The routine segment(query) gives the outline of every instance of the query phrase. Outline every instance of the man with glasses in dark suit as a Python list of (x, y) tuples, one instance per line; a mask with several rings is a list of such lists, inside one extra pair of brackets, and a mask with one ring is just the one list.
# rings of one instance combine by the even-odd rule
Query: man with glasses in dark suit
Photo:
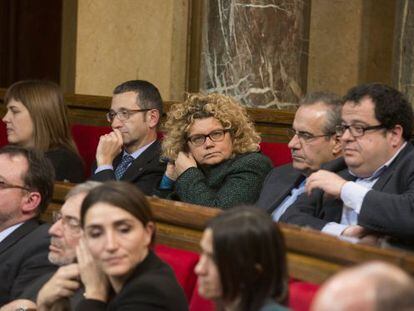
[[(60, 210), (53, 213), (54, 224), (50, 227), (49, 232), (51, 236), (48, 257), (50, 262), (60, 267), (56, 272), (54, 271), (43, 275), (33, 282), (28, 285), (22, 294), (17, 297), (17, 299), (4, 306), (4, 311), (22, 308), (27, 308), (43, 310), (50, 310), (58, 304), (61, 306), (64, 303), (70, 306), (69, 310), (74, 310), (76, 306), (83, 298), (84, 290), (80, 281), (79, 270), (76, 264), (76, 250), (83, 233), (80, 222), (80, 212), (82, 203), (87, 194), (94, 188), (102, 183), (92, 181), (88, 181), (77, 185), (71, 189), (65, 197), (65, 201)], [(99, 278), (99, 273), (90, 275), (95, 278)], [(100, 286), (102, 282), (96, 281), (95, 285)]]
[(340, 124), (342, 102), (338, 95), (325, 92), (316, 92), (306, 95), (300, 102), (299, 107), (296, 112), (292, 128), (288, 132), (290, 139), (288, 146), (291, 150), (292, 156), (292, 163), (288, 164), (272, 169), (266, 178), (259, 198), (255, 205), (271, 213), (274, 220), (278, 221), (285, 211), (295, 202), (299, 195), (303, 193), (305, 189), (306, 177), (319, 169), (323, 163), (329, 162), (335, 159), (341, 155), (341, 146), (335, 132), (336, 126)]
[(281, 221), (311, 227), (333, 235), (367, 239), (375, 243), (375, 236), (389, 236), (395, 240), (406, 242), (412, 241), (414, 237), (414, 148), (409, 141), (412, 132), (413, 112), (410, 104), (400, 92), (386, 85), (374, 83), (357, 86), (350, 90), (345, 97), (342, 112), (342, 122), (335, 130), (340, 139), (347, 168), (335, 174), (324, 170), (319, 170), (308, 177), (305, 188), (306, 194), (302, 195), (292, 207), (282, 216)]
[(97, 147), (96, 162), (91, 179), (96, 181), (119, 180), (127, 181), (136, 184), (145, 194), (150, 195), (158, 184), (167, 166), (159, 161), (161, 147), (157, 135), (158, 126), (162, 115), (163, 105), (159, 91), (153, 84), (142, 80), (131, 80), (123, 83), (115, 88), (110, 109), (106, 116), (113, 130), (108, 134), (101, 136)]
[(0, 307), (19, 296), (29, 284), (42, 275), (57, 268), (49, 262), (47, 257), (49, 244), (48, 225), (41, 223), (38, 219), (39, 214), (45, 210), (52, 196), (53, 191), (54, 171), (53, 167), (43, 154), (31, 149), (14, 146), (7, 146), (0, 149), (0, 285)]

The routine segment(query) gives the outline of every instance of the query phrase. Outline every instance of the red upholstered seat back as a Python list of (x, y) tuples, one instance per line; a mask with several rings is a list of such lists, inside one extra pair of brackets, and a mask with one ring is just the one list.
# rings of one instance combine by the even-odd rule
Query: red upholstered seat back
[(8, 144), (7, 135), (6, 124), (4, 122), (0, 122), (0, 147), (2, 147)]
[[(194, 268), (198, 260), (199, 256), (197, 253), (170, 247), (163, 245), (157, 245), (154, 250), (158, 255), (161, 258), (172, 267), (176, 275), (177, 279), (183, 288), (189, 302), (189, 311), (214, 311), (215, 309), (213, 302), (200, 297), (196, 284), (196, 276), (194, 272)], [(313, 298), (320, 285), (314, 284), (293, 279), (291, 279), (289, 283), (289, 308), (295, 311), (305, 311), (309, 310)]]
[(189, 302), (191, 301), (195, 286), (196, 282), (196, 276), (194, 272), (194, 268), (198, 261), (199, 255), (196, 253), (184, 250), (178, 249), (163, 245), (157, 245), (154, 250), (158, 256), (168, 264), (169, 264), (174, 271), (177, 279), (180, 284), (183, 288)]
[(91, 172), (91, 167), (95, 160), (96, 149), (99, 141), (100, 136), (109, 133), (112, 129), (108, 126), (94, 126), (88, 125), (74, 124), (71, 128), (72, 135), (74, 140), (76, 144), (81, 157), (84, 161), (85, 165), (85, 175), (86, 177), (90, 176)]
[(284, 164), (289, 163), (292, 161), (291, 152), (286, 143), (277, 143), (265, 142), (261, 142), (260, 145), (261, 150), (263, 154), (270, 158), (274, 166), (279, 166)]
[(313, 299), (316, 293), (320, 286), (312, 283), (291, 279), (289, 283), (289, 308), (295, 311), (308, 311), (310, 308)]

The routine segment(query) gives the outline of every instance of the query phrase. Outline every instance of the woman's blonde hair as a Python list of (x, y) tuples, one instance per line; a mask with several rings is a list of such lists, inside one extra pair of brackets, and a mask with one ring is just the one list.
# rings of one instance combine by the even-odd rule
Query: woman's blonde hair
[(175, 159), (180, 151), (185, 151), (186, 147), (189, 129), (196, 119), (202, 119), (212, 117), (216, 119), (222, 124), (224, 129), (230, 130), (233, 142), (233, 154), (242, 154), (248, 152), (254, 152), (259, 150), (260, 136), (255, 130), (254, 126), (247, 114), (246, 109), (230, 97), (225, 95), (214, 93), (206, 95), (197, 93), (199, 94), (189, 94), (185, 102), (174, 104), (169, 111), (167, 115), (167, 120), (165, 124), (165, 136), (163, 142), (163, 156), (171, 159)]
[(62, 93), (58, 85), (50, 81), (32, 80), (18, 81), (9, 87), (5, 95), (4, 101), (7, 105), (13, 99), (23, 104), (28, 109), (33, 125), (34, 130), (33, 134), (34, 146), (38, 149), (44, 151), (59, 147), (63, 147), (77, 154), (79, 154), (71, 135), (67, 113), (67, 109), (64, 103)]

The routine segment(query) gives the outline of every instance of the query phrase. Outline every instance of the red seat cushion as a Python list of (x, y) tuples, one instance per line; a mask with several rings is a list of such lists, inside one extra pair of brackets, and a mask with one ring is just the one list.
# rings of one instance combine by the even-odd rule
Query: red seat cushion
[(288, 163), (292, 162), (291, 152), (287, 144), (283, 143), (260, 142), (260, 148), (263, 154), (270, 158), (274, 166), (279, 166)]
[(289, 283), (289, 306), (292, 310), (297, 311), (308, 311), (310, 308), (313, 299), (316, 293), (320, 286), (312, 283), (291, 279)]
[(108, 133), (113, 130), (108, 126), (94, 126), (88, 125), (74, 124), (71, 128), (72, 135), (74, 140), (76, 144), (81, 157), (84, 161), (85, 165), (85, 175), (86, 177), (90, 176), (91, 172), (91, 167), (95, 160), (96, 150), (99, 140), (100, 136)]
[(183, 288), (189, 302), (191, 301), (195, 286), (196, 282), (196, 276), (194, 272), (195, 265), (197, 264), (199, 257), (200, 256), (196, 253), (184, 250), (178, 249), (163, 245), (157, 245), (154, 249), (157, 255), (162, 259), (168, 264), (169, 264), (174, 271), (177, 279), (180, 284)]

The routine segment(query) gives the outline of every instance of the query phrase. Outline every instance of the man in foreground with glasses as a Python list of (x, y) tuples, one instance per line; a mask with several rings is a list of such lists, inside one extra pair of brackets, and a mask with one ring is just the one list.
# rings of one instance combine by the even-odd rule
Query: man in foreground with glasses
[(301, 196), (297, 201), (282, 217), (282, 221), (314, 228), (333, 235), (368, 239), (372, 242), (376, 242), (375, 236), (389, 236), (400, 241), (407, 241), (411, 243), (414, 236), (414, 148), (409, 141), (412, 132), (413, 112), (409, 103), (399, 91), (382, 84), (366, 84), (351, 89), (345, 97), (342, 112), (342, 124), (337, 127), (336, 131), (341, 140), (344, 158), (348, 168), (336, 174), (321, 170), (309, 176), (306, 183), (306, 194)]
[(145, 194), (150, 195), (163, 175), (166, 165), (159, 161), (161, 147), (157, 137), (157, 130), (162, 115), (163, 105), (159, 91), (153, 84), (142, 80), (131, 80), (123, 83), (115, 88), (110, 110), (107, 114), (107, 119), (113, 129), (111, 133), (101, 136), (97, 147), (96, 158), (96, 167), (93, 171), (94, 173), (91, 179), (96, 181), (119, 180), (127, 181), (136, 184)]
[[(80, 223), (80, 211), (82, 203), (87, 194), (94, 188), (102, 183), (90, 181), (77, 185), (69, 191), (59, 212), (54, 212), (53, 216), (54, 224), (50, 227), (49, 232), (51, 237), (48, 257), (50, 262), (61, 267), (55, 272), (48, 273), (39, 278), (34, 282), (30, 283), (26, 289), (19, 297), (19, 299), (12, 302), (5, 307), (4, 311), (9, 310), (15, 310), (19, 307), (39, 308), (39, 310), (49, 310), (57, 302), (64, 298), (70, 298), (70, 310), (74, 310), (76, 305), (83, 297), (83, 292), (80, 285), (79, 272), (76, 264), (72, 264), (76, 261), (76, 248), (82, 235), (82, 231)], [(36, 299), (39, 304), (36, 306)]]
[[(340, 124), (341, 118), (341, 109), (342, 103), (340, 98), (335, 94), (323, 92), (315, 92), (307, 95), (301, 100), (293, 122), (293, 127), (289, 132), (290, 140), (288, 145), (291, 150), (292, 156), (292, 163), (274, 168), (266, 177), (259, 199), (255, 205), (264, 209), (271, 214), (274, 220), (278, 221), (283, 214), (296, 200), (305, 190), (306, 177), (312, 173), (320, 169), (321, 165), (337, 158), (341, 155), (341, 146), (335, 132), (336, 126)], [(343, 161), (337, 164), (342, 168), (344, 167)], [(332, 170), (337, 169), (332, 166)]]
[(50, 161), (46, 159), (44, 155), (34, 150), (15, 146), (7, 146), (0, 149), (0, 285), (0, 307), (19, 296), (30, 283), (43, 274), (56, 269), (47, 259), (48, 248), (49, 244), (48, 225), (39, 223), (38, 215), (45, 210), (52, 196), (53, 190), (54, 171)]

